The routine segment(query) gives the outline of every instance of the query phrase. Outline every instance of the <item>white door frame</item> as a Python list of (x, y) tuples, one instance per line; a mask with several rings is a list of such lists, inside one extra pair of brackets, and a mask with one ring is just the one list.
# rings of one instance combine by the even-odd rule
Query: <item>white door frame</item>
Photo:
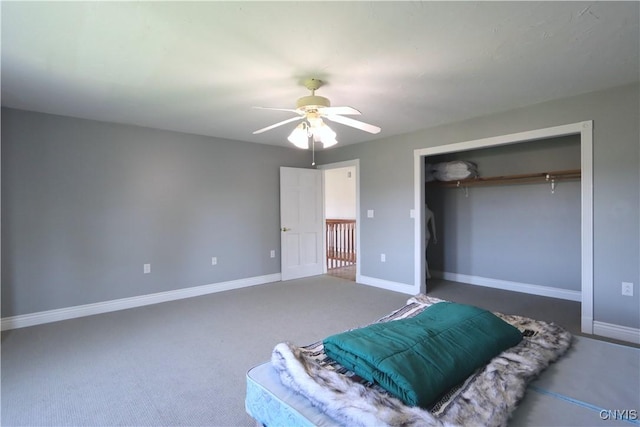
[(414, 293), (426, 292), (424, 245), (424, 203), (424, 157), (428, 156), (517, 143), (523, 143), (540, 139), (570, 135), (580, 134), (581, 154), (581, 332), (589, 334), (593, 334), (593, 147), (593, 121), (584, 121), (576, 123), (462, 142), (414, 150), (414, 207), (415, 211), (414, 236)]
[[(326, 170), (348, 167), (355, 167), (356, 218), (356, 282), (361, 283), (361, 271), (360, 228), (360, 192), (359, 159), (353, 159), (329, 164), (317, 165), (317, 169)], [(326, 188), (324, 180), (325, 177), (323, 172), (323, 224), (326, 220), (326, 215), (324, 203)], [(326, 256), (326, 233), (323, 233), (323, 249), (325, 254), (324, 271), (325, 275), (327, 273)]]

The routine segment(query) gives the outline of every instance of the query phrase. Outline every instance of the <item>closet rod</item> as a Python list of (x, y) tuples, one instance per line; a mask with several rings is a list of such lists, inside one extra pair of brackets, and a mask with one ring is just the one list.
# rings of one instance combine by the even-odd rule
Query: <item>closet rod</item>
[(563, 180), (577, 179), (581, 179), (581, 169), (574, 169), (572, 170), (567, 170), (547, 172), (512, 175), (474, 178), (452, 181), (434, 181), (428, 182), (425, 184), (429, 186), (450, 187), (473, 186), (488, 185), (511, 184), (520, 184), (542, 182), (547, 182)]

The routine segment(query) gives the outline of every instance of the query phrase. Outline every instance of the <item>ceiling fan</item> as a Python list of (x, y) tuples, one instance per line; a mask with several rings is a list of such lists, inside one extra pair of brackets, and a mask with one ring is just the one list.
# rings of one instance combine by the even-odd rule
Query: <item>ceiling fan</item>
[(255, 131), (252, 134), (258, 134), (295, 121), (304, 120), (293, 131), (287, 139), (296, 146), (305, 149), (309, 148), (309, 141), (322, 143), (325, 149), (337, 143), (336, 134), (331, 128), (324, 123), (323, 118), (338, 123), (359, 129), (374, 134), (381, 132), (379, 127), (346, 117), (343, 115), (361, 115), (360, 111), (354, 108), (346, 106), (338, 107), (331, 107), (329, 99), (315, 95), (315, 91), (323, 85), (322, 80), (311, 78), (304, 82), (305, 87), (311, 91), (311, 95), (302, 97), (297, 100), (296, 109), (260, 107), (253, 108), (282, 111), (295, 112), (300, 116), (288, 119)]

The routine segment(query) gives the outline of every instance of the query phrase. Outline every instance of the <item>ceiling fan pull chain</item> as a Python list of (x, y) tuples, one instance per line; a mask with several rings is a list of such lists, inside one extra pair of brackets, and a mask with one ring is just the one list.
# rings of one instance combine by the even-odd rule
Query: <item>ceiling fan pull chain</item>
[(311, 165), (314, 166), (315, 166), (315, 140), (312, 136), (311, 138), (312, 142), (312, 161)]

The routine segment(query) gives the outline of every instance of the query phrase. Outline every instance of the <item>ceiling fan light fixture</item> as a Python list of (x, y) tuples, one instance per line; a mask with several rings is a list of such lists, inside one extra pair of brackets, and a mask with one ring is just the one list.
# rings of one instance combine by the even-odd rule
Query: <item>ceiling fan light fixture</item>
[(322, 142), (324, 148), (327, 148), (337, 144), (336, 133), (327, 125), (319, 118), (310, 128), (312, 132), (313, 136), (315, 142)]
[(322, 139), (322, 143), (324, 148), (328, 148), (333, 146), (337, 144), (338, 141), (337, 141), (334, 136), (333, 138), (324, 138)]
[(315, 128), (313, 128), (314, 134), (318, 134), (322, 140), (327, 139), (335, 139), (336, 135), (336, 133), (327, 125), (321, 120), (319, 120), (319, 122)]
[(307, 124), (304, 122), (298, 125), (292, 132), (287, 139), (290, 142), (297, 147), (303, 149), (309, 149), (309, 139), (307, 127)]
[(380, 132), (381, 128), (344, 116), (349, 115), (361, 115), (360, 111), (352, 107), (346, 106), (332, 107), (329, 98), (315, 95), (315, 91), (325, 83), (320, 80), (312, 78), (305, 81), (304, 85), (311, 91), (311, 95), (302, 97), (297, 100), (296, 109), (284, 108), (254, 107), (254, 108), (283, 111), (297, 113), (298, 117), (287, 119), (253, 132), (253, 134), (258, 134), (297, 120), (303, 120), (292, 132), (287, 139), (298, 148), (308, 149), (312, 142), (315, 151), (315, 143), (321, 143), (327, 148), (337, 144), (336, 133), (324, 123), (323, 118), (335, 122), (371, 133), (376, 134)]

